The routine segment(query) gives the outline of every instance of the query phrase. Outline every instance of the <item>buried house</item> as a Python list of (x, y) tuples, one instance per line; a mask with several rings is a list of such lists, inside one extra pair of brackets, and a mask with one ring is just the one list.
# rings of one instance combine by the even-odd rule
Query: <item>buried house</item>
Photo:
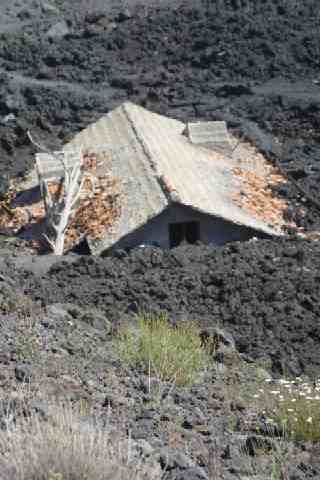
[[(239, 143), (234, 151), (232, 147), (236, 141), (227, 131), (223, 122), (214, 122), (186, 125), (182, 122), (153, 113), (130, 102), (126, 102), (75, 136), (73, 140), (64, 147), (65, 152), (73, 152), (81, 147), (89, 160), (94, 163), (94, 175), (96, 179), (108, 179), (98, 206), (102, 209), (100, 215), (98, 207), (90, 210), (90, 196), (84, 200), (81, 211), (85, 213), (87, 204), (87, 220), (89, 227), (91, 222), (97, 228), (83, 228), (77, 239), (86, 242), (92, 254), (104, 254), (112, 249), (132, 247), (142, 244), (157, 244), (164, 248), (171, 248), (184, 242), (193, 243), (198, 241), (220, 245), (227, 242), (282, 234), (284, 222), (282, 214), (286, 207), (285, 201), (273, 197), (270, 184), (284, 181), (256, 150), (250, 145)], [(37, 154), (37, 160), (43, 176), (51, 179), (60, 175), (58, 162), (46, 154)], [(108, 200), (113, 213), (104, 221), (103, 199)], [(117, 191), (111, 204), (112, 188)], [(76, 213), (74, 226), (78, 222)]]

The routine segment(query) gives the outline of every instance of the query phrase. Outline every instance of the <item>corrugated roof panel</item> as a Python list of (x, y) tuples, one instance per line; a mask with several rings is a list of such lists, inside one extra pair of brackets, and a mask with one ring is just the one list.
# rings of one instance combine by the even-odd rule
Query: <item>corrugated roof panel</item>
[(196, 122), (187, 124), (187, 131), (188, 137), (193, 144), (207, 146), (214, 149), (215, 148), (229, 150), (230, 148), (230, 144), (229, 135), (227, 129), (226, 122), (222, 121), (211, 121), (207, 122)]

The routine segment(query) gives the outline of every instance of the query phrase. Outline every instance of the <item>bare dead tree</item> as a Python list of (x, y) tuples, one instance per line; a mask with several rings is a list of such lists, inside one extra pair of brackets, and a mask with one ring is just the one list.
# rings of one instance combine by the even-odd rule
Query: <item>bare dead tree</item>
[(47, 181), (43, 177), (39, 161), (35, 162), (39, 179), (41, 195), (44, 202), (46, 221), (48, 228), (48, 234), (43, 234), (47, 242), (55, 255), (63, 255), (65, 242), (65, 236), (72, 217), (74, 215), (77, 203), (80, 198), (84, 182), (83, 170), (84, 156), (80, 148), (75, 161), (73, 160), (72, 166), (69, 166), (68, 158), (69, 152), (63, 151), (57, 153), (51, 151), (34, 141), (29, 131), (28, 136), (30, 140), (39, 150), (49, 154), (63, 167), (63, 173), (57, 181), (58, 183), (54, 192), (50, 192)]

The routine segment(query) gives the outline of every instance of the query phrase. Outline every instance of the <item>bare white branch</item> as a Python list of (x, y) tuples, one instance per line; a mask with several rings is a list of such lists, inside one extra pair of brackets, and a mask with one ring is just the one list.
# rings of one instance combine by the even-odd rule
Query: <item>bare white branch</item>
[(46, 180), (42, 177), (40, 165), (36, 164), (37, 168), (41, 193), (44, 203), (46, 215), (46, 220), (50, 236), (44, 235), (54, 254), (58, 255), (62, 255), (64, 251), (65, 238), (66, 232), (72, 216), (76, 210), (75, 207), (81, 196), (84, 184), (83, 171), (82, 169), (84, 161), (84, 157), (81, 148), (74, 159), (74, 152), (63, 151), (56, 153), (50, 151), (45, 147), (34, 141), (29, 131), (28, 136), (31, 142), (39, 149), (47, 153), (62, 165), (64, 171), (56, 192), (51, 194)]
[(46, 234), (43, 234), (43, 236), (46, 240), (49, 245), (51, 246), (52, 250), (54, 250), (55, 246), (54, 242), (51, 240), (49, 238)]
[(38, 150), (43, 151), (47, 153), (51, 154), (51, 153), (46, 147), (41, 145), (41, 144), (36, 142), (33, 138), (30, 132), (31, 131), (27, 131), (27, 135), (30, 141)]

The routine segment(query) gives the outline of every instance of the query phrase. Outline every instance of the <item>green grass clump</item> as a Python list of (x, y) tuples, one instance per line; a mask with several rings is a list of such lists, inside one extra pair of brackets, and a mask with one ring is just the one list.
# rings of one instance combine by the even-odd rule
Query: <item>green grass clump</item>
[(272, 382), (271, 379), (267, 379), (264, 387), (260, 389), (254, 396), (259, 406), (270, 425), (275, 425), (282, 430), (285, 436), (290, 439), (298, 441), (303, 441), (320, 442), (320, 379), (314, 383), (308, 382), (298, 377), (293, 380), (288, 380), (282, 379)]
[(161, 380), (169, 381), (181, 386), (187, 386), (193, 384), (208, 364), (209, 358), (209, 354), (207, 348), (202, 345), (199, 333), (199, 328), (194, 322), (182, 323), (176, 327), (172, 327), (169, 323), (167, 315), (163, 313), (157, 316), (149, 314), (140, 314), (137, 319), (138, 321), (138, 331), (131, 326), (127, 326), (120, 330), (116, 340), (116, 347), (121, 359), (126, 365), (133, 366), (142, 366), (146, 372), (150, 372), (150, 368), (157, 373)]

